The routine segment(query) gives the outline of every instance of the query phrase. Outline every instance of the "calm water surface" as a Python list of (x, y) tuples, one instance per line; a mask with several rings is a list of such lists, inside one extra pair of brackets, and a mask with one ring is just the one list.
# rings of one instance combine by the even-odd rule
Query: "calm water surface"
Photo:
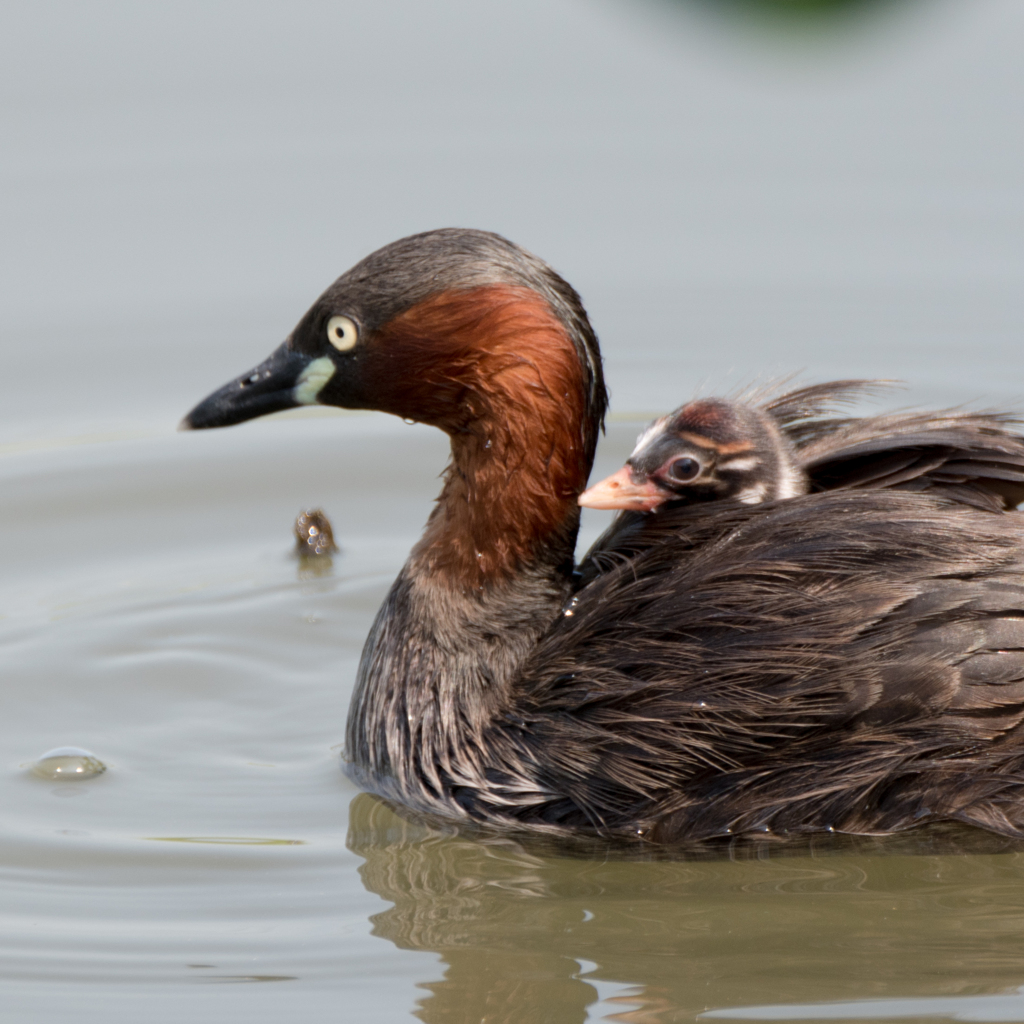
[[(731, 1008), (738, 1017), (942, 1015), (974, 1020), (1022, 1020), (1024, 973), (1024, 850), (960, 831), (846, 845), (826, 837), (807, 849), (727, 849), (674, 859), (640, 859), (616, 850), (543, 848), (509, 838), (461, 835), (406, 821), (344, 780), (337, 762), (345, 711), (363, 636), (430, 503), (445, 444), (429, 430), (374, 415), (256, 423), (247, 431), (89, 445), (9, 456), (2, 463), (3, 618), (6, 778), (0, 790), (0, 859), (3, 1020), (274, 1020), (278, 1018), (401, 1021), (415, 1011), (430, 1022), (677, 1021)], [(331, 507), (342, 550), (327, 573), (313, 574), (292, 558), (289, 528), (300, 496)], [(44, 782), (27, 770), (39, 753), (65, 742), (86, 747), (107, 762), (108, 772), (88, 781)], [(615, 423), (597, 470), (611, 469), (624, 456), (636, 426)], [(380, 472), (400, 457), (402, 474)]]
[[(644, 414), (767, 373), (908, 378), (913, 402), (1021, 401), (1024, 323), (1023, 5), (1016, 0), (869, 3), (845, 31), (763, 33), (683, 0), (520, 0), (512, 5), (450, 0), (57, 3), (0, 5), (0, 768), (0, 1020), (13, 1022), (345, 1021), (516, 1024), (792, 1019), (1024, 1021), (1024, 850), (963, 831), (850, 843), (827, 837), (806, 848), (727, 849), (659, 860), (453, 833), (402, 820), (341, 776), (338, 750), (359, 651), (375, 610), (429, 513), (446, 452), (441, 436), (376, 415), (284, 417), (212, 434), (175, 435), (172, 425), (199, 397), (268, 354), (327, 283), (367, 251), (410, 232), (455, 223), (499, 230), (551, 260), (582, 292), (604, 345), (615, 414), (596, 471), (618, 467)], [(319, 574), (290, 554), (292, 519), (310, 504), (327, 508), (343, 551)], [(44, 781), (29, 770), (43, 752), (70, 744), (93, 751), (108, 771), (85, 781)], [(588, 517), (584, 544), (602, 527)]]

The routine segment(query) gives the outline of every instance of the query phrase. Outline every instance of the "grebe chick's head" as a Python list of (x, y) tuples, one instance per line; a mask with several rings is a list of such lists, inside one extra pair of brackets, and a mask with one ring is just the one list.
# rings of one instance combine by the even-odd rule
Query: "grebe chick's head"
[(773, 418), (765, 411), (740, 402), (717, 398), (696, 400), (655, 421), (640, 435), (635, 449), (621, 470), (585, 491), (578, 500), (583, 507), (651, 512), (668, 502), (701, 502), (730, 499), (750, 504), (793, 497), (808, 492), (807, 479), (792, 450)]

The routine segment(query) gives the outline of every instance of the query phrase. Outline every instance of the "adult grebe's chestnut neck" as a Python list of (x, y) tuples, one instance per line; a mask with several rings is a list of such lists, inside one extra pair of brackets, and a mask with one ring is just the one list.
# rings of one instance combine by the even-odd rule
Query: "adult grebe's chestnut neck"
[(571, 559), (578, 516), (576, 497), (586, 482), (597, 433), (588, 408), (588, 380), (568, 331), (542, 296), (523, 286), (495, 284), (435, 294), (382, 325), (368, 354), (362, 380), (378, 408), (439, 427), (451, 437), (452, 457), (438, 505), (413, 556), (414, 566), (464, 589), (507, 577), (538, 557)]

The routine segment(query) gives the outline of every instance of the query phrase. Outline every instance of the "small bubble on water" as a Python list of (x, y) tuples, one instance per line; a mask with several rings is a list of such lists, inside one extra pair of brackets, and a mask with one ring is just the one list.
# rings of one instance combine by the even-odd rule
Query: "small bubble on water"
[(56, 748), (45, 753), (32, 766), (32, 774), (49, 781), (91, 778), (106, 771), (106, 765), (87, 750), (69, 746)]

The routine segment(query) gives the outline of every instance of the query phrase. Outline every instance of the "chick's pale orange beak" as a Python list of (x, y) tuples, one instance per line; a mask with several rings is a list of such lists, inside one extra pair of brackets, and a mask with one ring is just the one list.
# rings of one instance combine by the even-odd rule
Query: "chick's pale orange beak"
[(630, 468), (627, 464), (618, 471), (588, 489), (579, 496), (578, 501), (579, 506), (596, 509), (642, 511), (647, 512), (653, 511), (671, 496), (649, 480), (639, 483), (634, 482)]

